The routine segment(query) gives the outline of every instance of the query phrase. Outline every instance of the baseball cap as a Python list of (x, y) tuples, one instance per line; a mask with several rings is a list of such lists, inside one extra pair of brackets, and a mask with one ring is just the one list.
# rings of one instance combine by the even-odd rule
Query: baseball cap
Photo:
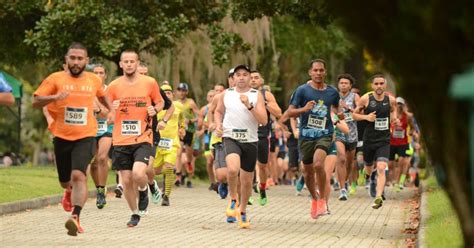
[(405, 104), (405, 100), (401, 97), (397, 97), (396, 100), (396, 102), (404, 105)]
[(228, 73), (228, 77), (232, 77), (234, 73), (234, 68), (231, 68)]
[(163, 91), (172, 91), (172, 87), (169, 85), (162, 85), (161, 88)]
[(181, 84), (180, 82), (177, 88), (179, 90), (183, 90), (188, 91), (189, 89), (189, 87), (187, 83), (182, 82)]
[(250, 73), (251, 71), (249, 67), (246, 65), (242, 64), (240, 65), (236, 65), (238, 66), (234, 67), (234, 73), (241, 69), (245, 70)]

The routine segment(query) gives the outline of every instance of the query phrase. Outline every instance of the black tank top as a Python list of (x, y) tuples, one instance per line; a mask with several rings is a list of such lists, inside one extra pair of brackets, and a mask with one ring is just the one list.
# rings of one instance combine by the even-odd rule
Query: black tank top
[(376, 120), (373, 122), (368, 122), (364, 132), (363, 141), (364, 141), (364, 145), (369, 144), (383, 143), (390, 144), (390, 109), (391, 109), (389, 96), (385, 95), (384, 99), (381, 101), (376, 100), (372, 93), (369, 96), (369, 103), (364, 112), (366, 114), (376, 111)]
[[(266, 125), (263, 126), (259, 125), (258, 130), (258, 137), (261, 138), (268, 137), (270, 134), (272, 127), (272, 123), (270, 115), (270, 112), (266, 109), (268, 121)], [(266, 93), (265, 95), (266, 90), (262, 88), (261, 92), (262, 92), (265, 104), (265, 106), (267, 101), (266, 97)]]

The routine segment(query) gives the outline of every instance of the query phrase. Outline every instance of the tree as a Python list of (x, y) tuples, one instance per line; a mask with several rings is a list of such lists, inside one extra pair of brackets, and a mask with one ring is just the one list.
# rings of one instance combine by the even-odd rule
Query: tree
[(336, 1), (311, 1), (313, 8), (306, 8), (309, 1), (304, 0), (296, 1), (278, 0), (265, 4), (258, 4), (256, 0), (238, 0), (234, 6), (235, 17), (246, 20), (265, 15), (291, 15), (312, 23), (318, 23), (322, 19), (322, 26), (327, 25), (326, 20), (340, 24), (361, 43), (377, 58), (383, 60), (383, 66), (395, 76), (398, 82), (398, 92), (408, 100), (421, 127), (434, 166), (444, 174), (445, 181), (441, 182), (447, 191), (461, 222), (466, 247), (474, 245), (474, 213), (469, 184), (470, 180), (469, 165), (468, 139), (468, 107), (466, 103), (452, 99), (447, 95), (450, 80), (455, 74), (463, 72), (469, 64), (474, 61), (474, 6), (471, 1), (463, 0), (450, 1), (448, 5), (442, 0), (423, 1), (365, 1), (363, 5), (358, 2)]

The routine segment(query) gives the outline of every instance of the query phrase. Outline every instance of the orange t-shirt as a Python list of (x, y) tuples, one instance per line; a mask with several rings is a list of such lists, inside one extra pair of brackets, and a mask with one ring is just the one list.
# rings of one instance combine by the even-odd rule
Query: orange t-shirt
[(69, 73), (63, 71), (52, 74), (45, 79), (34, 93), (35, 96), (47, 96), (56, 94), (65, 91), (69, 92), (68, 96), (62, 100), (55, 101), (51, 107), (48, 107), (48, 111), (53, 110), (52, 116), (54, 119), (54, 123), (50, 128), (54, 136), (67, 140), (73, 141), (88, 137), (95, 137), (97, 130), (97, 123), (93, 111), (93, 103), (96, 96), (99, 97), (105, 96), (101, 79), (93, 73), (87, 72), (83, 72), (79, 78), (72, 77)]
[(156, 104), (163, 102), (156, 80), (150, 77), (142, 75), (138, 75), (136, 81), (132, 84), (128, 82), (124, 75), (110, 83), (107, 89), (107, 95), (111, 101), (120, 100), (120, 105), (116, 110), (115, 123), (113, 131), (113, 146), (138, 144), (144, 142), (153, 143), (152, 124), (152, 119), (148, 116), (147, 107), (152, 106), (152, 102)]

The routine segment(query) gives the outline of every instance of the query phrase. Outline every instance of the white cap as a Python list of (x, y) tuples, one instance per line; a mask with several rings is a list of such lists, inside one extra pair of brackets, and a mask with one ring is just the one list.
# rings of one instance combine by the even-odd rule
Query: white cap
[(401, 97), (397, 97), (396, 100), (396, 102), (401, 104), (405, 105), (405, 100)]

